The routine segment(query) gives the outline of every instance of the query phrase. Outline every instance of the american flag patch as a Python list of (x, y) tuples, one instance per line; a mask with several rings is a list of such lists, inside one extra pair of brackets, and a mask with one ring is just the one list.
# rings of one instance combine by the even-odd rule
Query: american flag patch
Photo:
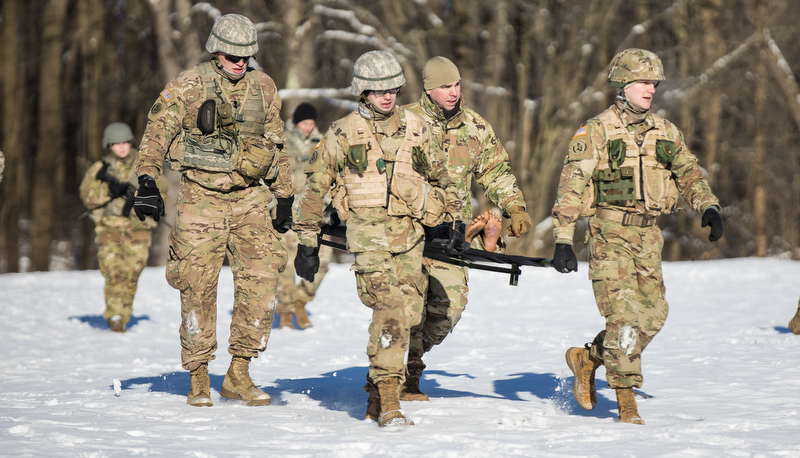
[(587, 130), (586, 126), (582, 126), (576, 131), (572, 138), (573, 138), (584, 135), (586, 134)]
[(174, 97), (169, 90), (170, 89), (164, 89), (160, 94), (161, 97), (165, 103), (169, 103), (172, 99)]

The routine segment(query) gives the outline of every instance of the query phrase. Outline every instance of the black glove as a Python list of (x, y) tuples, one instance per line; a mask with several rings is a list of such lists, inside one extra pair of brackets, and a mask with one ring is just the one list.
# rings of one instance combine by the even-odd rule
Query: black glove
[(704, 212), (702, 218), (701, 227), (710, 226), (710, 234), (708, 238), (710, 242), (716, 242), (723, 234), (723, 226), (721, 216), (715, 207), (709, 207)]
[(449, 227), (448, 241), (445, 247), (445, 251), (449, 254), (462, 254), (470, 247), (465, 241), (465, 235), (466, 225), (461, 221), (456, 221), (453, 225)]
[(576, 256), (571, 245), (563, 244), (556, 244), (552, 262), (553, 267), (559, 272), (562, 273), (577, 272), (578, 269)]
[(128, 182), (120, 182), (115, 180), (108, 183), (109, 189), (109, 193), (112, 198), (116, 198), (121, 196), (125, 194), (129, 186)]
[(313, 282), (315, 275), (319, 269), (320, 264), (319, 257), (319, 247), (308, 247), (299, 243), (297, 249), (297, 253), (294, 262), (295, 270), (298, 276), (310, 282)]
[(292, 227), (292, 207), (294, 200), (293, 196), (286, 198), (277, 198), (276, 215), (272, 222), (274, 229), (281, 234), (285, 233)]
[(138, 178), (139, 188), (134, 199), (133, 207), (136, 214), (140, 221), (144, 221), (146, 215), (150, 215), (154, 221), (159, 221), (161, 216), (165, 216), (165, 211), (164, 202), (159, 190), (154, 179), (147, 175), (143, 175)]

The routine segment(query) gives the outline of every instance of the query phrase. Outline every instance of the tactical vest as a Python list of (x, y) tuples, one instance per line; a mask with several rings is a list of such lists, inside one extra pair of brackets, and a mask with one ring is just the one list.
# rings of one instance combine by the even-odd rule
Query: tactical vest
[[(209, 114), (213, 131), (206, 133), (201, 130), (197, 117), (185, 116), (182, 123), (183, 132), (182, 147), (171, 148), (169, 156), (171, 165), (177, 163), (177, 170), (196, 169), (211, 172), (223, 172), (228, 173), (236, 171), (251, 178), (264, 178), (274, 159), (273, 145), (264, 141), (264, 120), (267, 112), (265, 96), (255, 72), (247, 72), (242, 83), (246, 85), (244, 99), (239, 110), (235, 112), (219, 81), (221, 77), (215, 70), (213, 62), (207, 62), (198, 65), (195, 70), (201, 78), (207, 101), (211, 100), (215, 101), (215, 110)], [(203, 116), (202, 109), (198, 116)]]
[[(425, 124), (422, 118), (406, 109), (398, 112), (407, 130), (402, 143), (396, 152), (384, 151), (370, 130), (369, 123), (355, 111), (345, 118), (349, 133), (350, 150), (346, 152), (348, 165), (342, 174), (342, 182), (345, 190), (346, 208), (367, 207), (385, 207), (389, 216), (409, 216), (419, 219), (426, 225), (438, 225), (444, 216), (445, 204), (444, 190), (430, 186), (425, 177), (416, 171), (413, 166), (414, 148), (420, 148), (420, 140)], [(392, 174), (388, 176), (386, 163), (392, 163)]]
[[(598, 164), (592, 176), (592, 182), (594, 189), (594, 207), (631, 207), (626, 211), (641, 213), (652, 216), (671, 213), (676, 209), (678, 197), (678, 189), (672, 176), (671, 163), (676, 153), (676, 145), (667, 138), (664, 118), (653, 115), (655, 127), (645, 133), (641, 148), (637, 143), (632, 133), (627, 130), (622, 121), (611, 108), (597, 116), (606, 133), (607, 142)], [(643, 202), (644, 208), (635, 209), (637, 202)]]

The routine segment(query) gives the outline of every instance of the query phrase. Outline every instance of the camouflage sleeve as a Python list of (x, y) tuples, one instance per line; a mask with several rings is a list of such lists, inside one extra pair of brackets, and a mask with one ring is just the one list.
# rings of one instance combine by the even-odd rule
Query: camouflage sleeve
[(194, 89), (199, 85), (202, 89), (202, 81), (186, 80), (182, 75), (169, 82), (150, 109), (148, 116), (148, 122), (141, 141), (137, 163), (134, 168), (138, 177), (145, 174), (157, 179), (161, 175), (163, 161), (171, 143), (181, 131), (181, 124), (186, 112), (186, 106), (185, 93)]
[(516, 205), (526, 210), (526, 205), (524, 197), (516, 182), (516, 178), (511, 172), (509, 157), (507, 152), (495, 134), (490, 124), (485, 122), (485, 134), (481, 143), (482, 151), (479, 156), (475, 174), (477, 182), (481, 185), (486, 196), (505, 212)]
[[(261, 84), (266, 100), (269, 101), (266, 105), (265, 136), (269, 137), (271, 133), (280, 137), (284, 145), (286, 145), (285, 139), (284, 124), (280, 116), (281, 106), (282, 105), (275, 83), (269, 76), (264, 73), (260, 73)], [(277, 160), (278, 174), (275, 180), (270, 182), (269, 186), (276, 198), (287, 198), (293, 196), (293, 189), (291, 175), (291, 170), (287, 153), (285, 147), (279, 151)]]
[(297, 234), (301, 244), (311, 247), (317, 247), (324, 208), (324, 197), (329, 191), (338, 173), (344, 166), (344, 157), (343, 152), (348, 146), (345, 138), (336, 135), (336, 131), (341, 131), (333, 125), (328, 131), (310, 156), (305, 172), (307, 177), (304, 191), (293, 227), (293, 229)]
[(719, 201), (712, 192), (708, 183), (703, 174), (696, 157), (686, 146), (682, 132), (675, 126), (666, 121), (667, 138), (676, 144), (676, 157), (672, 160), (671, 170), (680, 193), (695, 211), (702, 213), (710, 206), (719, 206)]
[(107, 204), (111, 199), (109, 191), (108, 183), (102, 181), (96, 178), (97, 173), (103, 166), (103, 161), (97, 161), (87, 171), (79, 187), (79, 193), (84, 206), (90, 211)]
[(457, 188), (455, 181), (451, 180), (445, 156), (439, 145), (434, 139), (429, 128), (426, 125), (423, 131), (419, 150), (415, 152), (414, 163), (422, 166), (421, 168), (430, 184), (441, 188), (445, 191), (446, 201), (446, 210), (448, 215), (450, 215), (450, 221), (460, 220), (464, 202), (470, 198)]
[(576, 221), (580, 218), (583, 193), (599, 161), (605, 146), (605, 134), (598, 120), (592, 119), (578, 129), (571, 139), (567, 156), (560, 176), (555, 204), (552, 210), (552, 216), (554, 227), (555, 243), (572, 245)]

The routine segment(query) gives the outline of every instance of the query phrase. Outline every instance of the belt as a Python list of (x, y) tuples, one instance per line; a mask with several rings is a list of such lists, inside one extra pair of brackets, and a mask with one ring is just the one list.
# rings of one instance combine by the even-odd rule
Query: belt
[(656, 225), (656, 217), (649, 217), (628, 212), (619, 211), (605, 208), (597, 208), (595, 214), (599, 218), (616, 222), (626, 226), (651, 227)]

